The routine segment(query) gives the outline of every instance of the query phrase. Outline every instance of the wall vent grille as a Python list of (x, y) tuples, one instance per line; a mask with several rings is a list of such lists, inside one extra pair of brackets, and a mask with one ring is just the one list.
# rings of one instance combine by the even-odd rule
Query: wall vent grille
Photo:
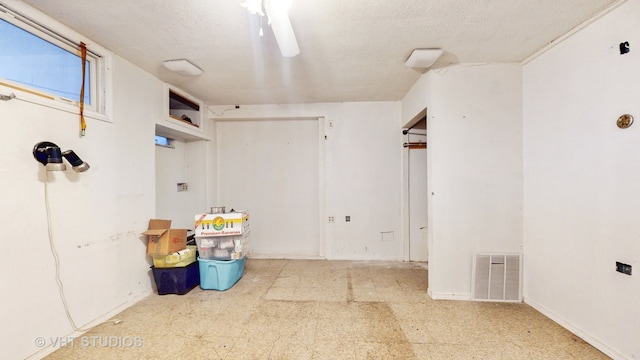
[(521, 277), (522, 271), (522, 254), (476, 254), (474, 259), (472, 279), (472, 300), (481, 301), (508, 302), (522, 302), (522, 297)]

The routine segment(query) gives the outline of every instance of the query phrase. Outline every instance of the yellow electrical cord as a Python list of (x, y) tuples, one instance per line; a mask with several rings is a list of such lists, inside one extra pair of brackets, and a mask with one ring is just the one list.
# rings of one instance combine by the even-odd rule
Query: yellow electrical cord
[(80, 46), (82, 63), (82, 83), (80, 93), (79, 105), (80, 111), (80, 135), (81, 137), (85, 135), (86, 126), (86, 122), (84, 116), (84, 102), (85, 82), (87, 49), (86, 50), (86, 45), (84, 42), (80, 42)]

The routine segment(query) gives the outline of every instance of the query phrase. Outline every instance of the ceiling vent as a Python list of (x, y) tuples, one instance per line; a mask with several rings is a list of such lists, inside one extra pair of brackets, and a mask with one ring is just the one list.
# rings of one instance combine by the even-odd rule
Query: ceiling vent
[(522, 254), (476, 254), (474, 259), (472, 279), (472, 300), (481, 301), (508, 302), (522, 302), (522, 297), (521, 277), (522, 271)]

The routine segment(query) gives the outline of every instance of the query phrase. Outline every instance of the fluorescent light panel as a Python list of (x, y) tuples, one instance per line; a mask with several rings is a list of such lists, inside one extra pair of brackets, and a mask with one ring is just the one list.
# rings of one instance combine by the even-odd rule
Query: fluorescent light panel
[(444, 52), (440, 49), (415, 49), (410, 56), (406, 61), (406, 66), (416, 68), (428, 68), (434, 64), (442, 54)]
[(187, 76), (196, 76), (202, 74), (203, 72), (201, 69), (192, 63), (185, 59), (179, 59), (177, 60), (168, 60), (163, 62), (163, 65), (168, 69), (179, 74)]

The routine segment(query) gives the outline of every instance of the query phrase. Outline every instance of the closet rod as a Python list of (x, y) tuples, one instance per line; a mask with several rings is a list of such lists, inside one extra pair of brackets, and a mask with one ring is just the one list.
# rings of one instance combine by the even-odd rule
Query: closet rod
[(427, 146), (428, 145), (424, 142), (405, 142), (403, 145), (403, 147), (411, 149), (418, 148), (426, 148)]

